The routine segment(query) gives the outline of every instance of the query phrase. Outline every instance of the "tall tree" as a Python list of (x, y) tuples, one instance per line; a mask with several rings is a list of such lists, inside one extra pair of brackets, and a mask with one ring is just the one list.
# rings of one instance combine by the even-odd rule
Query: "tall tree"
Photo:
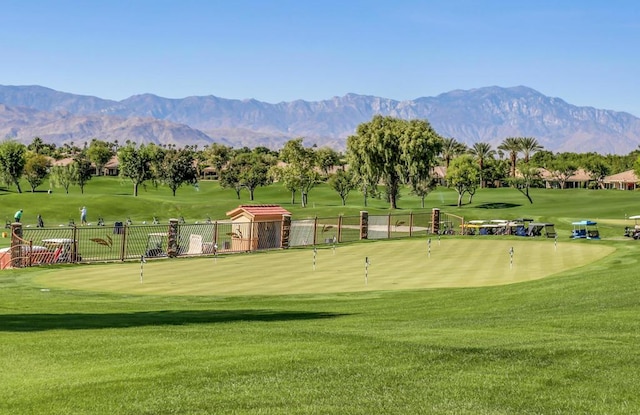
[(114, 154), (112, 150), (111, 144), (94, 138), (89, 145), (86, 152), (88, 159), (95, 165), (96, 169), (96, 175), (100, 176), (103, 168), (106, 163), (112, 158)]
[(530, 137), (519, 137), (520, 146), (520, 150), (523, 154), (523, 158), (525, 163), (529, 162), (531, 155), (538, 151), (543, 150), (544, 147), (538, 143), (537, 139)]
[(185, 184), (196, 184), (198, 175), (194, 162), (194, 152), (189, 148), (172, 149), (165, 152), (160, 169), (160, 180), (171, 189), (174, 197), (178, 188)]
[(604, 188), (604, 178), (611, 173), (611, 169), (603, 157), (599, 155), (594, 155), (587, 158), (584, 163), (584, 169), (589, 173), (590, 177), (596, 184), (597, 188)]
[(317, 166), (319, 167), (325, 177), (328, 177), (331, 170), (335, 166), (339, 165), (340, 161), (340, 156), (338, 152), (329, 147), (321, 147), (315, 151), (316, 155)]
[(84, 188), (87, 182), (91, 179), (92, 175), (92, 168), (91, 163), (83, 150), (74, 157), (74, 161), (71, 165), (72, 174), (73, 180), (73, 184), (79, 185), (82, 195), (84, 192)]
[(204, 163), (214, 168), (217, 178), (220, 179), (221, 175), (222, 169), (226, 166), (230, 159), (232, 154), (232, 148), (218, 143), (213, 143), (204, 149), (203, 152)]
[(479, 182), (479, 168), (477, 164), (470, 155), (463, 155), (454, 159), (453, 159), (448, 169), (447, 168), (446, 178), (448, 186), (454, 188), (458, 194), (457, 206), (461, 207), (463, 195), (468, 192), (474, 192)]
[(74, 173), (70, 163), (66, 165), (57, 165), (52, 167), (49, 175), (50, 185), (57, 188), (61, 187), (65, 189), (65, 193), (68, 194), (69, 192), (69, 188), (74, 180)]
[(341, 199), (342, 205), (345, 206), (347, 198), (349, 194), (355, 187), (355, 183), (353, 179), (353, 174), (349, 171), (342, 169), (338, 169), (336, 172), (330, 175), (328, 180), (328, 184), (333, 190), (337, 192)]
[(533, 201), (530, 192), (530, 188), (537, 184), (541, 180), (538, 168), (522, 161), (518, 165), (518, 175), (509, 179), (510, 184), (523, 194), (532, 205)]
[(452, 159), (460, 155), (465, 153), (467, 150), (467, 146), (453, 138), (449, 137), (443, 139), (443, 144), (442, 149), (440, 155), (444, 162), (446, 168), (448, 168), (450, 163)]
[(317, 155), (313, 148), (309, 148), (303, 147), (303, 138), (298, 138), (287, 141), (280, 152), (280, 157), (287, 165), (283, 167), (286, 177), (298, 177), (298, 187), (301, 193), (301, 201), (302, 207), (308, 206), (308, 195), (311, 189), (320, 183), (320, 178), (318, 173), (315, 168), (317, 164)]
[(516, 172), (516, 167), (518, 159), (518, 155), (520, 151), (521, 147), (519, 138), (515, 137), (509, 137), (504, 139), (497, 148), (509, 154), (510, 166), (510, 176), (515, 178)]
[(0, 178), (8, 185), (15, 184), (18, 193), (22, 193), (20, 185), (20, 178), (23, 174), (26, 162), (26, 146), (14, 140), (5, 140), (0, 145)]
[(121, 178), (130, 180), (133, 185), (133, 196), (137, 197), (139, 185), (152, 178), (151, 162), (152, 158), (149, 152), (143, 144), (139, 147), (134, 143), (129, 142), (118, 150), (119, 168)]
[(347, 139), (347, 145), (350, 162), (358, 176), (367, 183), (376, 183), (378, 178), (383, 181), (391, 209), (396, 209), (400, 185), (404, 182), (418, 181), (428, 176), (435, 160), (435, 156), (442, 150), (442, 140), (432, 128), (429, 123), (423, 120), (416, 120), (406, 121), (391, 117), (376, 115), (371, 121), (359, 125), (355, 134)]
[(26, 162), (24, 170), (24, 176), (30, 185), (32, 193), (36, 191), (34, 190), (43, 183), (48, 173), (50, 161), (44, 155), (33, 152), (29, 152), (26, 157)]
[(469, 149), (470, 153), (474, 158), (478, 164), (479, 169), (479, 173), (480, 187), (483, 188), (485, 187), (485, 182), (483, 176), (485, 165), (489, 159), (493, 159), (496, 151), (492, 149), (490, 144), (485, 142), (478, 142), (474, 143), (470, 150)]
[(254, 194), (257, 187), (269, 185), (272, 179), (270, 172), (271, 167), (275, 164), (277, 159), (272, 154), (254, 150), (250, 152), (239, 152), (232, 158), (227, 167), (223, 170), (221, 178), (221, 187), (227, 187), (234, 188), (239, 199), (240, 195), (240, 188), (246, 188), (249, 192), (250, 200), (254, 201)]
[(551, 177), (557, 181), (561, 189), (565, 188), (567, 180), (576, 173), (578, 167), (576, 163), (569, 159), (561, 157), (559, 157), (548, 163), (547, 169), (550, 173)]

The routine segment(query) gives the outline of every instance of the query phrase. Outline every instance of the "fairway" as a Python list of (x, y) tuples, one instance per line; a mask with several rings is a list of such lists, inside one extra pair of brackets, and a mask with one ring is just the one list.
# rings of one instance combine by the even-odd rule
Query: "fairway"
[[(425, 239), (383, 241), (323, 248), (316, 251), (310, 248), (201, 258), (153, 260), (142, 265), (137, 262), (67, 267), (40, 274), (35, 281), (39, 286), (49, 289), (69, 289), (104, 292), (163, 295), (196, 295), (219, 296), (311, 294), (456, 287), (474, 287), (503, 285), (539, 279), (596, 261), (613, 252), (614, 248), (596, 243), (555, 243), (551, 240), (434, 239), (430, 243)], [(509, 254), (513, 247), (513, 261)], [(367, 257), (370, 265), (365, 267)]]

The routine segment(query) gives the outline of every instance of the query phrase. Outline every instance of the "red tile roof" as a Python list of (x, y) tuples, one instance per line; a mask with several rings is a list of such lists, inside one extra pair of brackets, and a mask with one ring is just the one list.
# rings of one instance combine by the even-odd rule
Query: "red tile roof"
[(266, 204), (262, 205), (241, 205), (233, 210), (226, 213), (227, 216), (236, 216), (241, 213), (244, 212), (253, 217), (260, 216), (274, 216), (291, 215), (291, 213), (285, 209), (278, 205), (270, 204)]

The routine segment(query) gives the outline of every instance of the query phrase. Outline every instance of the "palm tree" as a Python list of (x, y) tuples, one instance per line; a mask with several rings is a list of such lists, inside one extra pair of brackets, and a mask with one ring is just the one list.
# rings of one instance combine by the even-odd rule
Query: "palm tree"
[(544, 149), (544, 147), (538, 143), (537, 139), (530, 137), (519, 137), (520, 145), (520, 150), (523, 154), (524, 162), (528, 163), (531, 155), (536, 152)]
[(449, 168), (450, 161), (457, 156), (465, 153), (467, 149), (466, 145), (458, 141), (454, 138), (444, 138), (441, 153), (442, 158), (445, 163), (445, 167)]
[(510, 164), (510, 176), (515, 177), (516, 166), (517, 162), (518, 154), (521, 149), (520, 139), (515, 137), (509, 137), (504, 139), (498, 147), (499, 150), (503, 150), (509, 154)]
[(474, 143), (469, 151), (470, 153), (478, 163), (480, 176), (480, 187), (484, 189), (485, 185), (483, 178), (483, 171), (485, 163), (485, 160), (493, 158), (496, 152), (492, 149), (490, 144), (485, 142)]

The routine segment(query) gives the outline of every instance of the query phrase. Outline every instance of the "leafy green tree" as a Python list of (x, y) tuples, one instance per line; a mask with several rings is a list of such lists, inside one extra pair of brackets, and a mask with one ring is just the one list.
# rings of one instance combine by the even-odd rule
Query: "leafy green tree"
[(101, 175), (104, 166), (114, 155), (111, 144), (94, 138), (89, 145), (86, 153), (89, 160), (95, 165), (96, 169), (96, 175)]
[(271, 167), (269, 174), (273, 181), (281, 182), (286, 189), (290, 191), (291, 195), (291, 204), (293, 205), (296, 203), (295, 198), (297, 191), (299, 191), (301, 184), (300, 177), (295, 170), (286, 166), (280, 166), (276, 165)]
[(151, 167), (152, 157), (144, 144), (139, 147), (134, 143), (129, 142), (118, 150), (119, 168), (121, 178), (130, 180), (133, 185), (133, 196), (137, 198), (139, 186), (149, 180), (153, 177)]
[(530, 193), (530, 189), (541, 181), (539, 170), (538, 168), (522, 161), (518, 165), (518, 175), (509, 179), (509, 183), (526, 197), (531, 204), (533, 203)]
[(214, 143), (204, 149), (203, 152), (204, 163), (214, 168), (216, 173), (216, 177), (219, 179), (221, 176), (222, 169), (226, 166), (230, 159), (232, 154), (232, 148), (218, 143)]
[(50, 170), (49, 178), (51, 187), (60, 188), (61, 187), (65, 189), (65, 193), (69, 193), (69, 188), (74, 181), (74, 172), (71, 164), (69, 164), (64, 166), (60, 165), (53, 166)]
[(404, 182), (408, 183), (420, 181), (429, 175), (430, 170), (434, 164), (436, 155), (440, 153), (442, 146), (442, 140), (432, 128), (429, 123), (423, 120), (414, 120), (406, 121), (391, 117), (376, 115), (371, 121), (359, 125), (355, 134), (347, 139), (347, 147), (351, 165), (358, 178), (367, 184), (376, 183), (378, 179), (382, 179), (391, 208), (396, 209), (400, 186)]
[(569, 159), (564, 157), (558, 157), (550, 163), (547, 168), (552, 178), (557, 181), (561, 189), (565, 188), (567, 180), (576, 173), (578, 167), (576, 163)]
[(26, 146), (14, 140), (5, 140), (0, 145), (0, 176), (5, 184), (9, 185), (14, 184), (16, 187), (18, 193), (22, 193), (20, 185), (20, 179), (24, 172), (26, 161)]
[(261, 186), (265, 186), (271, 183), (270, 169), (276, 163), (277, 159), (270, 153), (266, 153), (262, 151), (253, 151), (251, 152), (241, 152), (233, 157), (226, 168), (222, 173), (221, 182), (221, 186), (227, 188), (231, 187), (235, 189), (239, 199), (240, 195), (240, 189), (245, 188), (249, 191), (250, 196), (250, 200), (254, 200), (254, 194), (257, 187)]
[(302, 207), (308, 206), (308, 194), (320, 181), (319, 175), (315, 168), (317, 164), (317, 155), (313, 149), (304, 147), (302, 138), (297, 138), (288, 141), (283, 147), (280, 152), (280, 157), (287, 165), (281, 168), (285, 171), (285, 177), (291, 179), (291, 183), (296, 181), (301, 194), (301, 201)]
[(424, 208), (425, 206), (425, 199), (428, 194), (437, 188), (438, 180), (435, 176), (431, 176), (411, 183), (412, 193), (421, 198), (421, 207)]
[(172, 149), (167, 151), (164, 155), (161, 165), (160, 176), (160, 180), (170, 188), (174, 197), (178, 188), (185, 184), (196, 184), (198, 175), (194, 162), (194, 154), (192, 150), (188, 148), (178, 150)]
[(342, 169), (338, 169), (336, 172), (330, 175), (328, 180), (328, 184), (330, 188), (337, 192), (341, 199), (343, 207), (344, 205), (345, 207), (347, 198), (349, 194), (355, 187), (355, 183), (353, 179), (353, 174), (349, 171)]
[(243, 188), (243, 184), (240, 179), (241, 167), (240, 163), (232, 159), (228, 166), (222, 171), (219, 178), (220, 186), (223, 188), (229, 188), (234, 189), (238, 200), (240, 199), (240, 193)]
[(24, 176), (30, 185), (32, 193), (36, 191), (34, 190), (43, 183), (48, 173), (50, 164), (48, 159), (44, 155), (32, 152), (29, 152), (26, 157), (26, 161), (24, 171)]
[(332, 168), (339, 165), (340, 161), (340, 157), (339, 153), (332, 149), (328, 147), (321, 147), (315, 151), (316, 155), (317, 165), (320, 169), (325, 177), (328, 177), (330, 172)]
[(544, 150), (543, 151), (539, 151), (534, 154), (533, 155), (530, 160), (530, 163), (534, 166), (546, 169), (548, 170), (553, 162), (556, 158), (553, 152)]
[(585, 160), (583, 168), (587, 171), (590, 176), (591, 180), (593, 180), (599, 188), (604, 188), (604, 178), (611, 173), (611, 169), (606, 161), (602, 156), (598, 155), (593, 155)]
[(505, 159), (489, 159), (484, 166), (483, 175), (483, 179), (487, 185), (491, 184), (495, 186), (499, 186), (505, 179), (509, 177), (509, 161)]
[(452, 160), (446, 174), (446, 178), (448, 186), (453, 188), (458, 194), (457, 206), (461, 207), (463, 195), (468, 192), (475, 192), (479, 182), (479, 168), (477, 164), (470, 155), (462, 155)]
[(82, 194), (84, 193), (84, 188), (86, 184), (92, 177), (92, 173), (93, 169), (90, 161), (86, 156), (85, 152), (80, 152), (74, 157), (74, 161), (71, 165), (72, 175), (72, 183), (79, 186)]

